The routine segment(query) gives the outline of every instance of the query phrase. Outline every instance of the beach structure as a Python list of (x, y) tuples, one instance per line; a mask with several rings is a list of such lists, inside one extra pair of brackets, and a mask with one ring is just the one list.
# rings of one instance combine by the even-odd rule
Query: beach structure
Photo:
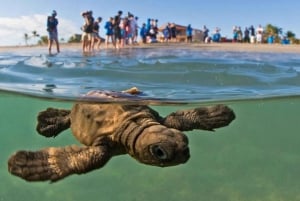
[[(176, 37), (178, 42), (182, 42), (186, 41), (186, 32), (187, 26), (185, 26), (174, 23), (176, 27), (177, 34)], [(204, 35), (202, 30), (198, 29), (197, 29), (193, 27), (193, 41), (203, 41), (203, 39)], [(164, 40), (163, 35), (162, 33), (165, 28), (168, 24), (169, 23), (165, 23), (158, 28), (159, 32), (158, 40), (161, 42)]]

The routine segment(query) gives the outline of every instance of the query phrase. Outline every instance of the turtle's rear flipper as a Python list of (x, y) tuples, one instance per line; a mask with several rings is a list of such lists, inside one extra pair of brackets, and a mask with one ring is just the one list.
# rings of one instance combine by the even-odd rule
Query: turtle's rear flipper
[(64, 130), (68, 129), (70, 126), (70, 120), (69, 113), (70, 115), (70, 110), (57, 109), (53, 108), (47, 108), (47, 110), (40, 112), (37, 117), (38, 123), (36, 128), (37, 132), (46, 137), (54, 137)]
[(10, 157), (8, 161), (8, 171), (12, 174), (21, 178), (28, 181), (57, 181), (69, 175), (74, 174), (79, 174), (86, 173), (95, 169), (100, 168), (105, 165), (107, 161), (111, 158), (106, 145), (100, 146), (83, 147), (73, 146), (69, 146), (61, 148), (54, 148), (54, 147), (43, 149), (39, 151), (35, 152), (29, 151), (19, 151)]

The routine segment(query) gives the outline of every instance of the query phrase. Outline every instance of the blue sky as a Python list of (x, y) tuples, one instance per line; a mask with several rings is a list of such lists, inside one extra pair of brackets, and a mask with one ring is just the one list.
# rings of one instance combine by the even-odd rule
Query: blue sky
[[(284, 32), (289, 31), (293, 31), (299, 39), (300, 35), (300, 17), (299, 15), (300, 1), (293, 1), (293, 2), (278, 0), (274, 1), (250, 0), (245, 1), (239, 0), (228, 0), (224, 1), (220, 0), (207, 1), (197, 0), (185, 0), (181, 1), (171, 0), (154, 1), (146, 0), (141, 1), (135, 0), (71, 0), (9, 0), (1, 3), (0, 12), (0, 45), (20, 45), (24, 44), (23, 33), (30, 33), (35, 30), (42, 35), (47, 35), (45, 26), (46, 17), (54, 8), (58, 13), (58, 18), (60, 23), (58, 27), (60, 38), (68, 39), (73, 33), (81, 33), (80, 28), (83, 22), (80, 12), (92, 9), (95, 17), (101, 16), (106, 21), (110, 16), (114, 16), (118, 10), (122, 10), (124, 14), (129, 11), (139, 17), (139, 26), (149, 18), (159, 19), (159, 25), (169, 22), (173, 22), (184, 25), (190, 24), (195, 28), (202, 29), (204, 24), (210, 29), (212, 34), (215, 27), (220, 27), (222, 36), (232, 37), (232, 27), (236, 25), (243, 28), (252, 25), (256, 27), (260, 24), (264, 26), (269, 23), (282, 28)], [(102, 28), (101, 33), (104, 37), (104, 29)], [(102, 22), (101, 27), (105, 26)]]

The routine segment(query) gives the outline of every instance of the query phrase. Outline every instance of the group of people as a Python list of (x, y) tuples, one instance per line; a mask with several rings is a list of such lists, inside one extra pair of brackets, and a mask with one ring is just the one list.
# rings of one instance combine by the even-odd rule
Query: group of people
[(135, 44), (137, 43), (138, 31), (138, 17), (134, 16), (132, 13), (128, 12), (128, 16), (122, 17), (123, 13), (122, 11), (118, 11), (117, 15), (114, 17), (110, 17), (104, 26), (106, 38), (105, 43), (106, 47), (108, 47), (110, 41), (112, 43), (114, 47), (118, 49), (124, 47), (125, 44)]
[(216, 42), (220, 42), (221, 40), (221, 32), (220, 34), (221, 29), (218, 27), (216, 27), (213, 34), (212, 35), (212, 36), (209, 35), (209, 31), (210, 31), (206, 26), (205, 24), (203, 27), (202, 33), (203, 31), (203, 42), (205, 43)]
[[(262, 43), (263, 41), (264, 28), (260, 25), (255, 29), (253, 25), (252, 25), (248, 27), (245, 27), (244, 31), (242, 30), (240, 26), (233, 26), (233, 31), (232, 42), (238, 42), (243, 43), (241, 42), (248, 43)], [(202, 32), (203, 30), (203, 42), (207, 43), (212, 41), (213, 42), (220, 42), (221, 38), (220, 29), (218, 28), (216, 28), (214, 34), (213, 32), (212, 36), (209, 36), (209, 29), (205, 26), (204, 25)]]
[(262, 26), (260, 25), (258, 26), (256, 30), (255, 29), (253, 25), (252, 25), (248, 28), (249, 27), (245, 27), (245, 29), (243, 32), (240, 26), (234, 26), (233, 29), (233, 42), (237, 42), (254, 43), (262, 43), (264, 30)]
[[(139, 35), (143, 43), (150, 43), (157, 42), (157, 36), (159, 31), (157, 19), (147, 19), (147, 23), (143, 23), (141, 27), (138, 26), (138, 17), (129, 12), (126, 16), (122, 17), (123, 13), (122, 11), (118, 11), (114, 17), (110, 17), (104, 24), (105, 34), (105, 39), (101, 38), (99, 34), (100, 24), (102, 20), (101, 16), (94, 19), (92, 10), (80, 13), (84, 20), (84, 24), (81, 28), (82, 32), (81, 38), (82, 44), (82, 52), (92, 52), (96, 50), (100, 50), (101, 40), (105, 40), (105, 45), (107, 49), (110, 43), (116, 48), (121, 48), (125, 46), (125, 44), (136, 44)], [(264, 30), (260, 24), (256, 29), (252, 26), (246, 27), (244, 31), (238, 26), (233, 26), (233, 35), (232, 42), (258, 43), (262, 43)], [(47, 19), (47, 30), (49, 34), (48, 43), (48, 50), (50, 55), (52, 52), (52, 47), (53, 43), (56, 43), (57, 54), (60, 52), (57, 29), (58, 21), (56, 17), (57, 13), (54, 9)], [(177, 41), (176, 37), (177, 33), (176, 25), (173, 23), (168, 23), (162, 31), (163, 39), (164, 43), (170, 41), (175, 42)], [(207, 43), (210, 42), (220, 42), (221, 38), (220, 29), (216, 28), (214, 32), (210, 37), (209, 30), (205, 25), (202, 30), (203, 36), (203, 42)], [(193, 27), (189, 24), (186, 29), (186, 42), (192, 42), (193, 36)], [(272, 41), (272, 37), (270, 37), (270, 41)]]
[(158, 20), (156, 19), (152, 19), (148, 18), (146, 23), (143, 23), (140, 32), (140, 36), (142, 40), (143, 43), (150, 43), (157, 42), (158, 26)]
[[(119, 10), (115, 17), (110, 17), (104, 26), (106, 36), (105, 43), (107, 48), (110, 41), (115, 48), (122, 48), (126, 44), (136, 44), (138, 36), (138, 28), (137, 20), (139, 19), (129, 12), (127, 16), (123, 18), (122, 16), (123, 12)], [(100, 45), (102, 40), (99, 33), (100, 26), (99, 25), (102, 21), (101, 17), (94, 19), (92, 11), (85, 11), (80, 14), (84, 20), (83, 26), (81, 27), (82, 33), (81, 37), (82, 45), (82, 52), (92, 52), (95, 50), (100, 50)], [(56, 17), (58, 13), (54, 10), (48, 17), (47, 21), (48, 41), (48, 46), (49, 54), (52, 54), (52, 47), (54, 41), (57, 47), (57, 53), (60, 53), (59, 44), (57, 30), (58, 21)], [(148, 33), (151, 31), (147, 31), (147, 35)]]
[[(105, 35), (105, 45), (107, 49), (110, 43), (116, 48), (121, 48), (125, 46), (125, 44), (136, 44), (139, 35), (143, 43), (150, 43), (157, 42), (157, 35), (159, 31), (158, 26), (158, 20), (148, 18), (146, 23), (143, 23), (141, 28), (138, 25), (138, 17), (134, 16), (132, 13), (128, 12), (127, 16), (123, 17), (122, 18), (123, 12), (119, 10), (115, 17), (111, 17), (104, 23)], [(100, 37), (99, 32), (100, 27), (99, 25), (102, 21), (101, 16), (94, 19), (92, 11), (85, 11), (80, 14), (84, 18), (84, 22), (81, 28), (82, 32), (81, 38), (82, 44), (82, 52), (92, 52), (96, 50), (100, 50), (100, 46), (103, 39)], [(51, 54), (53, 44), (55, 41), (58, 54), (60, 51), (57, 30), (58, 21), (56, 17), (58, 13), (54, 10), (48, 17), (47, 22), (47, 30), (49, 34), (48, 46), (49, 54)], [(177, 33), (176, 25), (173, 23), (168, 23), (168, 24), (162, 32), (163, 32), (164, 41), (166, 42), (170, 41), (175, 42), (177, 41), (176, 37)], [(186, 37), (187, 42), (192, 42), (193, 32), (193, 28), (188, 24), (186, 31)], [(208, 35), (209, 30), (204, 26), (204, 35)], [(204, 36), (204, 40), (206, 37)]]
[(101, 17), (94, 19), (92, 11), (84, 11), (86, 12), (82, 12), (81, 15), (83, 17), (84, 21), (84, 23), (81, 29), (83, 33), (82, 34), (81, 41), (82, 39), (82, 51), (85, 52), (91, 52), (95, 50), (95, 49), (100, 50), (101, 38), (99, 34), (99, 23), (101, 23), (102, 19)]
[[(128, 15), (123, 18), (123, 12), (118, 10), (117, 16), (111, 17), (106, 21), (104, 26), (106, 38), (105, 39), (105, 44), (107, 48), (110, 42), (116, 48), (122, 48), (126, 44), (133, 44), (137, 43), (138, 31), (138, 25), (137, 23), (138, 17), (135, 17), (132, 13), (128, 12)], [(100, 49), (101, 39), (99, 35), (99, 23), (103, 20), (99, 16), (95, 22), (92, 15), (92, 11), (87, 11), (82, 13), (84, 20), (84, 24), (82, 28), (83, 33), (82, 36), (83, 52), (91, 52), (95, 50), (95, 44), (98, 50)]]

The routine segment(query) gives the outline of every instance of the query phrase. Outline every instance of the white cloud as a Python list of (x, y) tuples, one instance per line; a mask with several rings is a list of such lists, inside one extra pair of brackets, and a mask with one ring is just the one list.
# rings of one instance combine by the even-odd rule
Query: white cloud
[[(37, 14), (32, 16), (22, 16), (14, 18), (10, 18), (0, 17), (0, 46), (9, 45), (25, 45), (24, 34), (27, 33), (28, 35), (32, 35), (32, 31), (37, 31), (38, 34), (43, 35), (47, 35), (46, 26), (46, 20), (48, 16), (44, 15)], [(59, 22), (58, 29), (59, 34), (59, 38), (63, 38), (66, 40), (75, 33), (77, 33), (80, 31), (78, 27), (72, 21), (65, 19), (58, 18)], [(37, 43), (33, 38), (27, 42), (30, 44)]]

